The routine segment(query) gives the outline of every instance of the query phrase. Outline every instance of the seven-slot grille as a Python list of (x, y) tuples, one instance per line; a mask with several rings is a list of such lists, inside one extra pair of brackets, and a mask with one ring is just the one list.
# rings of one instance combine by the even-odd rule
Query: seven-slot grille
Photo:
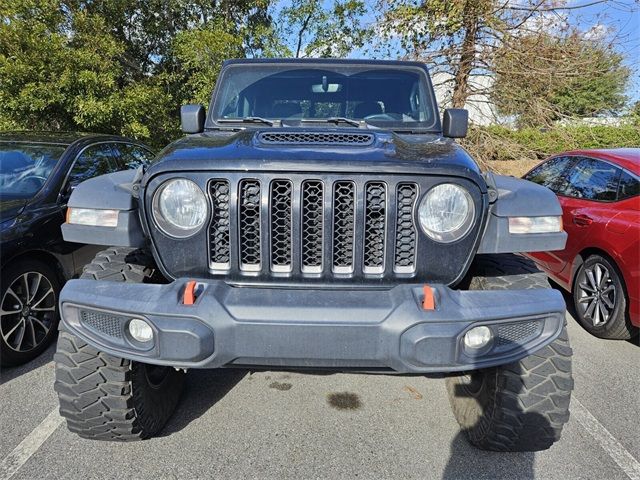
[(379, 275), (388, 272), (411, 274), (416, 270), (417, 231), (414, 212), (418, 195), (418, 184), (410, 181), (389, 182), (376, 180), (325, 179), (301, 178), (297, 175), (269, 178), (261, 175), (257, 178), (212, 179), (207, 186), (213, 212), (209, 229), (210, 269), (222, 273), (238, 266), (241, 272), (296, 272), (304, 274), (352, 274)]

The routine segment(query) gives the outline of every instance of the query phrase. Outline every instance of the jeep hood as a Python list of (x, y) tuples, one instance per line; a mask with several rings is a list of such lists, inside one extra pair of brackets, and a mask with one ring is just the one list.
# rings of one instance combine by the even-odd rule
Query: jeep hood
[[(484, 192), (485, 185), (478, 167), (465, 150), (453, 141), (434, 134), (400, 134), (388, 131), (341, 128), (314, 129), (310, 128), (279, 129), (248, 129), (237, 132), (213, 131), (187, 136), (167, 146), (157, 157), (145, 176), (147, 180), (159, 173), (211, 170), (237, 171), (330, 172), (361, 173), (366, 172), (390, 174), (420, 174), (467, 177), (476, 182)], [(296, 141), (296, 134), (325, 134), (330, 140), (332, 135), (360, 135), (371, 136), (371, 140), (365, 144), (349, 144), (345, 142), (327, 142), (312, 144)], [(265, 143), (263, 134), (280, 133), (291, 134), (292, 142)]]

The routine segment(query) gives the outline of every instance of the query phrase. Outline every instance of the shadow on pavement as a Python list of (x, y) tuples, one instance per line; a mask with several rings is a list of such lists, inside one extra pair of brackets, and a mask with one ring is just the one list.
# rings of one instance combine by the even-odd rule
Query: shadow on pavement
[(194, 369), (187, 372), (186, 387), (179, 405), (170, 420), (158, 436), (168, 436), (185, 428), (193, 421), (199, 418), (220, 400), (242, 380), (250, 372), (246, 370), (234, 369), (218, 369), (214, 370), (204, 369)]
[(15, 379), (20, 376), (28, 373), (39, 368), (44, 365), (52, 361), (56, 348), (56, 339), (54, 339), (51, 345), (41, 354), (33, 360), (22, 365), (10, 367), (0, 367), (0, 385), (5, 384)]
[(461, 431), (453, 440), (450, 447), (450, 457), (443, 473), (442, 480), (460, 480), (467, 479), (471, 480), (488, 479), (513, 479), (523, 480), (535, 478), (534, 469), (535, 453), (531, 452), (503, 453), (482, 451), (472, 446), (466, 438), (465, 433)]

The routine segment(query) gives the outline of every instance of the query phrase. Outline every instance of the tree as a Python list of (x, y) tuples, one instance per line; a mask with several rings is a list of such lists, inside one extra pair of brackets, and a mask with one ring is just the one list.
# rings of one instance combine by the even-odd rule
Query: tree
[(354, 50), (362, 47), (372, 34), (371, 30), (365, 27), (362, 22), (362, 17), (366, 12), (365, 2), (361, 0), (335, 0), (331, 8), (325, 9), (322, 2), (314, 0), (293, 0), (290, 6), (282, 9), (279, 24), (282, 24), (280, 35), (288, 40), (288, 56), (301, 57), (346, 57)]
[(566, 36), (560, 37), (544, 33), (513, 38), (497, 52), (495, 64), (496, 79), (492, 96), (501, 113), (515, 116), (521, 126), (550, 125), (555, 121), (567, 117), (587, 117), (618, 112), (625, 104), (626, 98), (624, 94), (630, 71), (623, 64), (623, 57), (602, 41), (586, 39), (576, 31)]
[[(444, 78), (453, 84), (452, 106), (460, 108), (464, 106), (468, 98), (475, 94), (490, 94), (492, 89), (487, 90), (487, 82), (472, 83), (472, 78), (494, 77), (496, 73), (496, 62), (499, 56), (507, 55), (512, 47), (518, 49), (522, 37), (534, 37), (544, 34), (555, 35), (561, 38), (566, 37), (569, 31), (566, 16), (567, 12), (598, 3), (606, 3), (607, 0), (595, 0), (584, 3), (570, 3), (559, 0), (522, 0), (516, 1), (490, 0), (380, 0), (377, 27), (382, 43), (399, 45), (404, 57), (426, 61), (434, 73), (445, 73)], [(527, 65), (514, 65), (519, 69)], [(518, 88), (525, 88), (527, 84), (521, 84)]]

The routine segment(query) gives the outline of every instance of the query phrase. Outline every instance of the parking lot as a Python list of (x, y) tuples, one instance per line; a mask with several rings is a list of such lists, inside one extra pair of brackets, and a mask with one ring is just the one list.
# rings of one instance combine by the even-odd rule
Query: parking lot
[(53, 347), (31, 364), (2, 371), (0, 390), (0, 479), (69, 478), (290, 478), (562, 478), (627, 479), (640, 480), (640, 348), (637, 343), (599, 340), (590, 336), (568, 315), (568, 326), (574, 352), (575, 389), (571, 409), (572, 416), (561, 441), (548, 451), (537, 453), (508, 454), (481, 452), (470, 446), (461, 435), (449, 407), (443, 380), (414, 377), (339, 374), (327, 375), (229, 370), (216, 372), (189, 371), (185, 394), (178, 410), (158, 438), (132, 444), (103, 443), (83, 440), (70, 433), (57, 413), (57, 401), (53, 388)]

